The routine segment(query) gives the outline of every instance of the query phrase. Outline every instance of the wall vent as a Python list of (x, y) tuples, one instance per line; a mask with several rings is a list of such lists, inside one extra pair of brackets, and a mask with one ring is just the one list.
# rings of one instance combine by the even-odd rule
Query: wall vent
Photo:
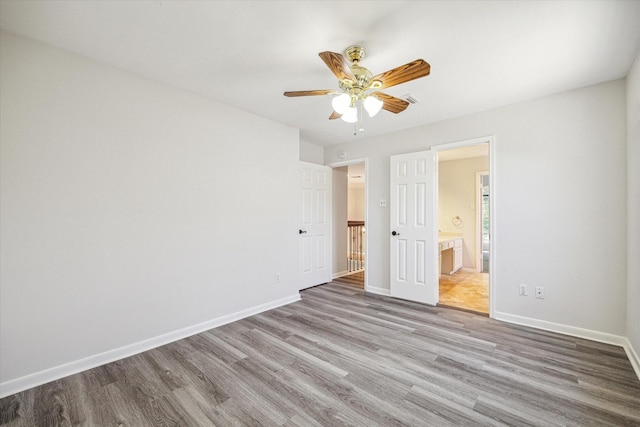
[(402, 97), (402, 98), (411, 104), (416, 104), (420, 102), (414, 96), (410, 94), (407, 94)]

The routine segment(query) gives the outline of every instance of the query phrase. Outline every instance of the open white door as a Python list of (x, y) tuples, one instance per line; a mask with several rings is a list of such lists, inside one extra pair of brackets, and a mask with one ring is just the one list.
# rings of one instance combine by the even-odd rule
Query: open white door
[(435, 180), (436, 166), (433, 151), (424, 151), (391, 157), (390, 174), (390, 191), (391, 197), (390, 206), (391, 228), (389, 237), (391, 242), (390, 255), (390, 296), (435, 305), (438, 301), (438, 277), (437, 236), (435, 192)]
[(300, 283), (299, 290), (331, 281), (331, 225), (330, 221), (331, 215), (331, 168), (324, 166), (300, 161), (302, 191), (301, 221), (299, 230), (300, 276)]

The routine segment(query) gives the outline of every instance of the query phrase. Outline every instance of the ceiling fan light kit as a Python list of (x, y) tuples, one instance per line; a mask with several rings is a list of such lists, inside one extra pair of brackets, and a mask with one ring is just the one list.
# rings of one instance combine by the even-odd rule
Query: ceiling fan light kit
[(358, 118), (358, 110), (355, 106), (353, 107), (348, 107), (344, 113), (343, 114), (342, 113), (340, 118), (344, 121), (348, 123), (356, 123)]
[(371, 118), (373, 117), (381, 110), (384, 103), (377, 98), (373, 95), (366, 97), (363, 103), (364, 107)]
[(347, 109), (351, 107), (352, 100), (350, 96), (346, 93), (342, 93), (334, 97), (332, 101), (332, 106), (335, 112), (339, 114), (344, 114), (347, 110)]
[[(351, 66), (342, 54), (326, 51), (318, 54), (338, 79), (338, 85), (341, 91), (331, 90), (313, 90), (284, 92), (285, 96), (291, 97), (325, 95), (336, 95), (331, 102), (334, 111), (328, 119), (333, 120), (339, 118), (348, 123), (357, 123), (358, 119), (362, 120), (362, 109), (366, 110), (369, 117), (374, 117), (382, 108), (396, 114), (402, 112), (408, 107), (409, 103), (405, 100), (377, 91), (429, 75), (431, 66), (421, 58), (383, 73), (373, 76), (369, 70), (359, 65), (366, 54), (364, 47), (355, 45), (345, 49), (345, 55), (351, 60)], [(360, 131), (364, 130), (361, 125)]]

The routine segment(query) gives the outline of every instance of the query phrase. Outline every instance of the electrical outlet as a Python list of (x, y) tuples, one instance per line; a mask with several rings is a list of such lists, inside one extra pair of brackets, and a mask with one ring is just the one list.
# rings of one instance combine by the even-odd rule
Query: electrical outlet
[(275, 276), (275, 283), (280, 283), (280, 273), (276, 273)]
[(535, 288), (535, 297), (539, 299), (544, 299), (544, 287), (541, 287), (539, 286)]
[(527, 296), (528, 294), (528, 285), (524, 284), (519, 284), (519, 295), (522, 296)]
[(380, 199), (379, 204), (380, 207), (387, 207), (387, 200), (385, 199)]

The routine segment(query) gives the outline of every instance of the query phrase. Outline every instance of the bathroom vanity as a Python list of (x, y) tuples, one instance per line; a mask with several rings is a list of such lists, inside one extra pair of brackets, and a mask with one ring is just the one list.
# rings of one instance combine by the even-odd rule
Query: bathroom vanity
[(458, 271), (462, 268), (463, 248), (463, 239), (461, 235), (440, 233), (439, 238), (440, 264), (441, 274), (451, 275)]

